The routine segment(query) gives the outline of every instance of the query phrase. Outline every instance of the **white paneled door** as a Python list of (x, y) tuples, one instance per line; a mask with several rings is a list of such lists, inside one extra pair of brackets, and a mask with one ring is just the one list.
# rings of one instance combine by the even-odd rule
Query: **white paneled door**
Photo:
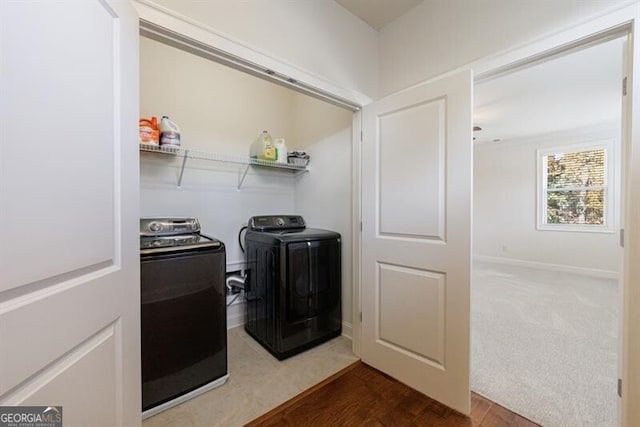
[(63, 406), (64, 426), (140, 426), (141, 413), (140, 380), (137, 121), (138, 113), (138, 19), (129, 1), (105, 0), (59, 1), (0, 1), (1, 36), (0, 139), (0, 405)]
[(363, 108), (362, 187), (362, 327), (361, 354), (364, 361), (431, 397), (465, 414), (470, 410), (469, 370), (470, 356), (470, 260), (472, 169), (472, 76), (470, 71), (464, 71), (388, 96)]

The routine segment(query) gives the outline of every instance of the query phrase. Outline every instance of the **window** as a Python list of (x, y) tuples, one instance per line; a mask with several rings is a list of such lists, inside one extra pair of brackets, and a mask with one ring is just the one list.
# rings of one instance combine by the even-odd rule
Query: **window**
[(579, 146), (566, 147), (538, 151), (539, 177), (538, 229), (576, 231), (613, 231), (612, 216), (613, 201), (611, 183), (612, 165), (610, 157), (610, 143), (592, 143)]

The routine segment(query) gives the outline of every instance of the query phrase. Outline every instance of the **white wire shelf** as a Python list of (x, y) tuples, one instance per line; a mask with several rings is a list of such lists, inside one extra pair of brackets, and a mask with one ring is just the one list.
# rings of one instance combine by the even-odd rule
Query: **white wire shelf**
[(273, 161), (268, 161), (252, 158), (226, 154), (193, 150), (180, 147), (162, 146), (151, 144), (140, 143), (139, 146), (140, 151), (158, 153), (174, 156), (182, 158), (182, 163), (178, 181), (178, 187), (181, 186), (183, 174), (187, 159), (194, 159), (241, 165), (246, 166), (239, 179), (238, 189), (240, 189), (246, 177), (248, 171), (251, 166), (255, 166), (269, 168), (299, 172), (308, 172), (307, 166), (297, 165), (286, 163), (280, 163)]

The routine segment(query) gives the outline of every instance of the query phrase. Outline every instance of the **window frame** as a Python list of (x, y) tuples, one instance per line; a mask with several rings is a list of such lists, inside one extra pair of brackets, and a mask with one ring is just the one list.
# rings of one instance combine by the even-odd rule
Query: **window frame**
[[(613, 139), (607, 139), (574, 144), (551, 147), (537, 150), (537, 215), (536, 230), (551, 231), (607, 233), (614, 233), (617, 225), (616, 208), (617, 181), (615, 176), (616, 154), (614, 147)], [(588, 151), (596, 149), (605, 149), (604, 199), (605, 203), (604, 216), (604, 224), (559, 224), (547, 223), (547, 196), (548, 190), (546, 157), (552, 154)]]

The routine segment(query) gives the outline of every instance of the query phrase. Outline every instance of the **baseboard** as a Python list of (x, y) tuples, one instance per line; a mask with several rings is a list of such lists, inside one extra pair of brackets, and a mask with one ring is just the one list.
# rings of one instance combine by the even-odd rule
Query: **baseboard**
[(226, 267), (226, 271), (229, 272), (238, 271), (242, 271), (246, 269), (246, 261), (233, 261), (231, 262), (227, 262)]
[(342, 336), (352, 340), (353, 334), (353, 327), (351, 323), (343, 321), (342, 324)]
[(227, 307), (227, 329), (229, 329), (240, 326), (244, 324), (244, 314), (245, 304), (243, 300), (241, 300), (242, 296), (241, 296), (231, 305)]
[(241, 315), (229, 316), (227, 318), (227, 329), (231, 329), (236, 327), (241, 326), (245, 323), (244, 320), (244, 316), (240, 314)]
[(595, 269), (580, 267), (555, 264), (545, 263), (509, 258), (478, 255), (473, 255), (473, 261), (487, 262), (499, 264), (519, 266), (545, 270), (571, 273), (609, 279), (618, 279), (619, 276), (617, 272), (608, 270)]

